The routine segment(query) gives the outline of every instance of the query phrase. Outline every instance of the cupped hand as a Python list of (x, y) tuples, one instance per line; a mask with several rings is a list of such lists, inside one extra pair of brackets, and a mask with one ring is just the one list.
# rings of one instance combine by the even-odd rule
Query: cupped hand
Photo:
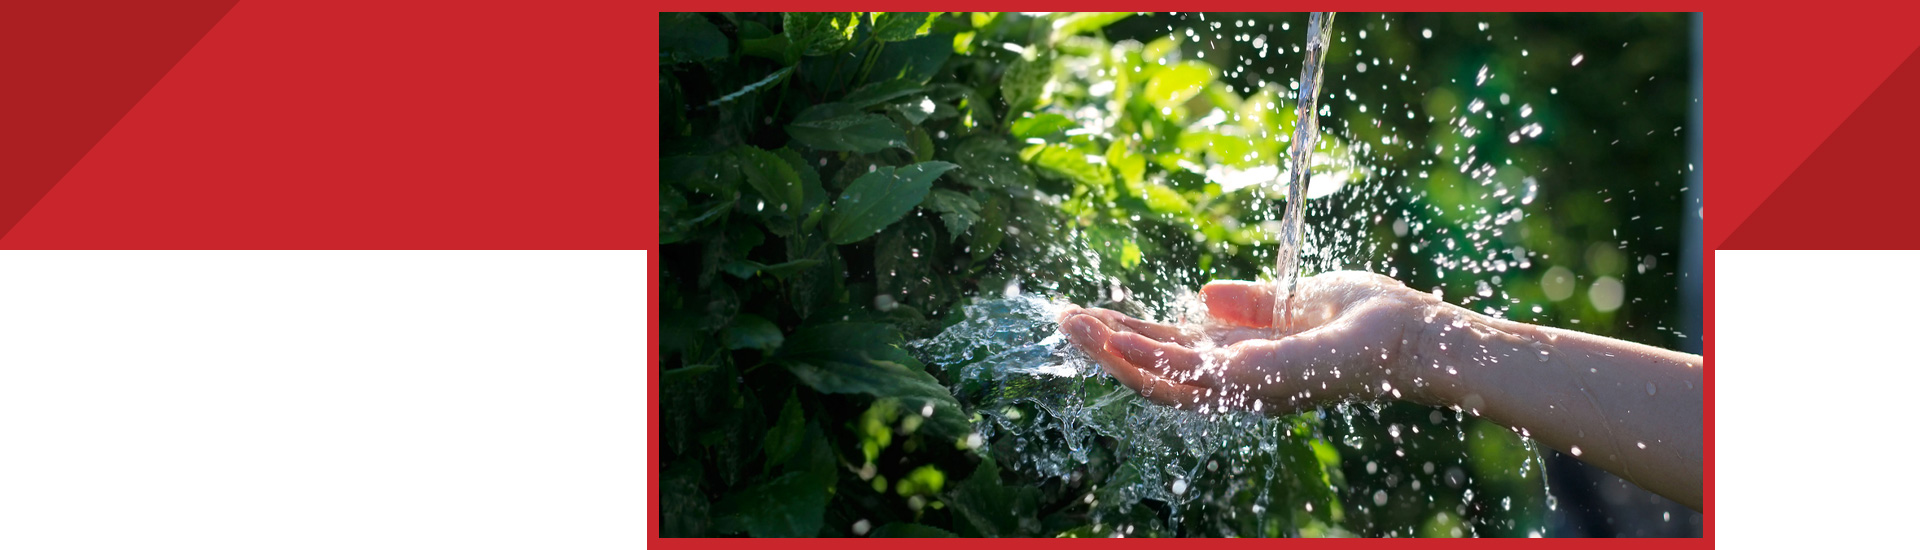
[(1431, 294), (1415, 291), (1390, 278), (1366, 272), (1334, 272), (1301, 279), (1293, 303), (1292, 328), (1275, 329), (1272, 283), (1215, 280), (1200, 291), (1209, 318), (1195, 326), (1183, 327), (1137, 319), (1108, 309), (1070, 307), (1059, 316), (1069, 340), (1125, 385), (1156, 403), (1205, 411), (1239, 409), (1282, 414), (1355, 399), (1406, 398), (1396, 372), (1406, 372), (1421, 332), (1423, 312), (1440, 301)]

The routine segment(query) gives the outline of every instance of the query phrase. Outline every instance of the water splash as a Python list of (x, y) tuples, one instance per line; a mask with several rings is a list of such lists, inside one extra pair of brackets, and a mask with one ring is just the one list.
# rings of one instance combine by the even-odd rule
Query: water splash
[(1084, 514), (1095, 535), (1297, 536), (1304, 525), (1319, 528), (1341, 507), (1323, 480), (1328, 462), (1313, 453), (1317, 447), (1331, 451), (1315, 414), (1276, 418), (1253, 413), (1185, 410), (1151, 404), (1100, 371), (1100, 367), (1065, 341), (1054, 319), (1066, 303), (1025, 295), (978, 301), (964, 308), (965, 319), (932, 338), (909, 343), (908, 348), (945, 378), (961, 402), (982, 417), (974, 424), (988, 445), (985, 451), (1003, 465), (1058, 482), (1062, 490), (1076, 491), (1072, 513)]

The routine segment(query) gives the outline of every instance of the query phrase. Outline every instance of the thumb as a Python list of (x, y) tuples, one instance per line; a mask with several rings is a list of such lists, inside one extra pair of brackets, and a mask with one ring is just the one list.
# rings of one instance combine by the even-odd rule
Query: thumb
[(1273, 326), (1273, 313), (1274, 301), (1272, 284), (1249, 281), (1222, 280), (1207, 283), (1201, 290), (1201, 299), (1214, 319), (1221, 322), (1253, 328), (1265, 328)]

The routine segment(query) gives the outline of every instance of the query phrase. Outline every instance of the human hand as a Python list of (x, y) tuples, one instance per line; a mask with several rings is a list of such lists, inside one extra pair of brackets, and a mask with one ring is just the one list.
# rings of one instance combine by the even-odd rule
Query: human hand
[(1430, 294), (1409, 289), (1394, 279), (1366, 272), (1333, 272), (1300, 280), (1293, 306), (1293, 328), (1282, 338), (1273, 326), (1273, 284), (1221, 280), (1206, 285), (1200, 293), (1210, 318), (1196, 327), (1182, 327), (1137, 319), (1107, 309), (1070, 307), (1060, 315), (1063, 333), (1119, 381), (1156, 403), (1205, 411), (1236, 409), (1283, 414), (1343, 401), (1370, 398), (1420, 399), (1414, 387), (1400, 382), (1401, 374), (1408, 372), (1424, 326), (1422, 313), (1441, 301)]

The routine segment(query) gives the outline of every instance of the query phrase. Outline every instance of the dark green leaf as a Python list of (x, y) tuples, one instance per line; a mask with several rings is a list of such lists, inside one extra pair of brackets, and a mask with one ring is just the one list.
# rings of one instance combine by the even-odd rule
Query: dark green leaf
[(857, 14), (846, 12), (789, 12), (783, 14), (783, 33), (800, 54), (811, 56), (828, 54), (847, 46), (851, 41), (858, 24)]
[(787, 162), (800, 177), (803, 188), (803, 203), (799, 215), (802, 219), (801, 231), (811, 231), (824, 215), (825, 210), (821, 208), (827, 198), (819, 175), (814, 166), (798, 153), (788, 148), (784, 147), (773, 152)]
[(784, 463), (801, 449), (805, 433), (805, 415), (796, 391), (786, 401), (778, 418), (764, 440), (768, 466)]
[(764, 318), (750, 314), (741, 314), (735, 318), (733, 324), (726, 329), (725, 338), (728, 349), (749, 349), (772, 350), (779, 347), (784, 339), (778, 327)]
[(760, 273), (767, 273), (783, 280), (796, 273), (821, 264), (823, 260), (810, 258), (769, 265), (749, 260), (736, 260), (723, 265), (721, 269), (740, 279), (749, 279)]
[(835, 244), (848, 244), (865, 239), (898, 220), (924, 199), (936, 177), (957, 166), (946, 162), (930, 161), (897, 168), (882, 167), (857, 178), (836, 200), (826, 223), (829, 239)]
[(924, 87), (918, 83), (902, 80), (892, 80), (863, 86), (840, 99), (840, 103), (863, 109), (905, 96), (923, 91)]
[(961, 182), (977, 188), (1020, 188), (1033, 186), (1033, 175), (1025, 164), (1018, 156), (1018, 151), (1001, 138), (989, 135), (983, 135), (969, 139), (953, 149), (951, 159), (961, 167), (955, 178)]
[(661, 13), (661, 57), (672, 63), (708, 61), (727, 57), (727, 37), (700, 13)]
[(999, 478), (999, 468), (992, 458), (986, 458), (966, 481), (960, 483), (947, 501), (956, 516), (956, 524), (966, 536), (995, 537), (1028, 537), (1036, 535), (1041, 526), (1037, 518), (1040, 490), (1030, 486), (1006, 487)]
[(942, 68), (953, 53), (953, 34), (938, 33), (900, 42), (887, 43), (874, 63), (867, 82), (878, 82), (898, 80), (924, 84), (940, 73)]
[(987, 258), (998, 248), (1005, 235), (1005, 229), (1007, 225), (1008, 209), (1005, 198), (997, 194), (991, 194), (983, 207), (983, 221), (978, 232), (970, 239), (971, 256), (976, 262)]
[(854, 151), (864, 153), (874, 153), (891, 147), (908, 148), (905, 133), (883, 115), (865, 113), (858, 107), (841, 103), (827, 103), (811, 107), (797, 115), (794, 122), (786, 127), (788, 134), (800, 142), (817, 149), (832, 151)]
[(941, 213), (942, 220), (946, 226), (951, 240), (955, 240), (964, 233), (975, 223), (981, 220), (981, 205), (971, 197), (961, 193), (945, 189), (936, 189), (930, 193), (924, 204), (928, 208)]
[(933, 115), (943, 105), (937, 104), (926, 96), (913, 96), (888, 106), (892, 111), (898, 113), (904, 118), (915, 124), (920, 124)]
[(667, 370), (661, 375), (662, 410), (679, 411), (683, 414), (664, 415), (663, 420), (663, 441), (668, 449), (678, 452), (692, 442), (694, 423), (708, 411), (716, 398), (712, 395), (719, 384), (715, 377), (716, 365), (697, 365), (683, 368)]
[(885, 12), (874, 14), (875, 37), (882, 41), (895, 42), (911, 39), (926, 34), (939, 13), (915, 12)]
[(802, 209), (804, 198), (804, 191), (799, 174), (780, 156), (754, 147), (740, 146), (731, 151), (747, 184), (758, 193), (765, 203), (761, 205), (748, 204), (757, 211), (765, 214), (775, 221), (768, 228), (777, 234), (790, 235), (794, 229), (793, 216)]
[(915, 162), (925, 162), (930, 161), (935, 153), (933, 142), (924, 128), (915, 125), (908, 135)]
[(920, 524), (895, 522), (881, 526), (868, 535), (873, 538), (952, 538), (957, 536), (953, 533), (934, 527)]
[(741, 37), (741, 52), (745, 55), (770, 59), (786, 65), (791, 65), (798, 61), (800, 56), (793, 46), (789, 38), (783, 34), (778, 34), (765, 37), (755, 38)]
[(705, 475), (698, 460), (676, 460), (664, 468), (660, 489), (662, 535), (668, 537), (696, 537), (705, 535), (708, 527), (709, 503), (701, 488), (701, 480)]
[(716, 506), (719, 512), (729, 516), (750, 535), (756, 537), (813, 537), (819, 535), (828, 499), (831, 479), (816, 475), (810, 472), (797, 471), (784, 474), (727, 496)]
[(889, 325), (873, 323), (835, 323), (803, 327), (788, 338), (776, 358), (804, 384), (822, 393), (859, 394), (900, 399), (905, 410), (932, 413), (921, 429), (930, 430), (939, 440), (956, 441), (972, 432), (959, 404), (946, 389), (900, 346), (903, 341), (901, 334)]

